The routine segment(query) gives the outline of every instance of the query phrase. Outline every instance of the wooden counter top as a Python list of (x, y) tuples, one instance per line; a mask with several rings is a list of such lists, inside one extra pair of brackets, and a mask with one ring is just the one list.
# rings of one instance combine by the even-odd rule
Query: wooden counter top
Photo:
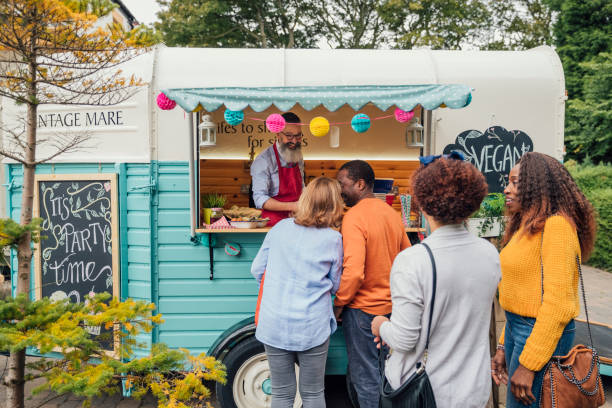
[[(267, 233), (272, 228), (268, 227), (263, 228), (245, 229), (234, 228), (222, 229), (196, 229), (195, 232), (198, 233), (210, 234), (229, 233)], [(411, 228), (405, 228), (405, 232), (425, 232), (425, 228), (415, 228), (409, 227)]]

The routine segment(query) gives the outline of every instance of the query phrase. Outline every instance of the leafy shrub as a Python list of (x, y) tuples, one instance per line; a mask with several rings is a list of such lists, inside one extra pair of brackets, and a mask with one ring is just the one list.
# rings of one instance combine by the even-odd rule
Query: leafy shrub
[(594, 251), (588, 263), (593, 266), (608, 270), (612, 273), (612, 165), (602, 165), (580, 164), (570, 161), (566, 165), (578, 185), (594, 207), (597, 213), (597, 237)]

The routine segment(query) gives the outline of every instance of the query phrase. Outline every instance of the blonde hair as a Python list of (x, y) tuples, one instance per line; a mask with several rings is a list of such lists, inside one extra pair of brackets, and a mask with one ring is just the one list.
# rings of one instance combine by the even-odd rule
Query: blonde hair
[(337, 180), (322, 176), (314, 179), (307, 186), (298, 201), (297, 209), (294, 215), (295, 223), (301, 226), (322, 228), (329, 227), (339, 227), (341, 223), (344, 209), (344, 203), (341, 194), (341, 187)]

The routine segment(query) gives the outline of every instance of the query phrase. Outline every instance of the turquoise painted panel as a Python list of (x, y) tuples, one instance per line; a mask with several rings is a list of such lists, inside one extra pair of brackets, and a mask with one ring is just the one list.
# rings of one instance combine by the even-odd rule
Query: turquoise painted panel
[(149, 211), (149, 203), (148, 196), (141, 194), (128, 194), (127, 200), (127, 204), (128, 210), (132, 211), (136, 210), (143, 211)]
[(139, 281), (130, 281), (128, 284), (128, 297), (133, 298), (146, 299), (144, 300), (150, 301), (151, 290), (151, 286), (149, 282)]
[(160, 162), (160, 166), (159, 173), (162, 174), (188, 174), (188, 162)]
[(196, 296), (189, 297), (185, 296), (177, 297), (160, 297), (158, 306), (161, 313), (198, 313), (205, 311), (208, 313), (252, 313), (255, 309), (257, 294), (255, 293), (249, 296), (237, 296), (233, 294), (227, 296), (217, 297), (207, 297), (207, 298)]
[(610, 376), (612, 376), (612, 365), (602, 363), (600, 366), (600, 369), (601, 375)]
[(151, 268), (149, 264), (129, 263), (127, 272), (129, 280), (144, 281), (149, 281), (151, 274)]
[(175, 315), (165, 313), (163, 316), (164, 322), (161, 326), (161, 330), (176, 331), (186, 330), (191, 331), (221, 330), (225, 330), (235, 324), (253, 315), (253, 313), (245, 314), (222, 314), (218, 315), (204, 314)]
[(148, 177), (149, 175), (149, 164), (128, 164), (127, 167), (127, 175), (131, 177), (132, 176), (141, 176), (143, 175)]
[[(159, 275), (161, 279), (200, 279), (209, 276), (210, 266), (209, 262), (159, 262)], [(215, 279), (235, 279), (239, 278), (248, 279), (253, 279), (250, 272), (251, 266), (251, 262), (215, 262), (214, 269)]]
[(190, 226), (190, 213), (188, 209), (186, 210), (158, 210), (158, 227), (171, 226)]
[[(159, 257), (160, 261), (208, 261), (209, 255), (209, 249), (202, 245), (198, 246), (176, 245), (160, 245), (159, 252)], [(226, 254), (223, 247), (214, 247), (214, 259), (215, 265), (219, 262), (227, 261), (232, 262), (252, 261), (259, 250), (259, 246), (253, 246), (241, 245), (241, 253), (237, 256), (231, 256)]]
[(150, 233), (151, 235), (150, 229), (129, 229), (127, 237), (129, 246), (130, 245), (145, 246), (149, 246), (150, 242)]
[(150, 263), (151, 252), (150, 248), (145, 246), (128, 246), (128, 258), (130, 262), (146, 263)]
[(200, 348), (209, 348), (215, 340), (222, 334), (222, 331), (188, 332), (190, 331), (160, 331), (160, 341), (166, 343), (169, 347)]
[(185, 226), (181, 227), (158, 227), (159, 235), (158, 240), (159, 244), (183, 244), (187, 243), (191, 244), (190, 239), (190, 226)]
[(159, 181), (158, 188), (161, 193), (165, 191), (170, 192), (177, 192), (182, 191), (189, 192), (189, 178), (182, 174), (163, 174), (163, 173), (159, 175)]
[(159, 208), (162, 209), (181, 209), (181, 210), (189, 208), (189, 196), (188, 192), (178, 193), (163, 192), (159, 194)]
[(147, 229), (150, 228), (150, 215), (148, 211), (128, 211), (128, 229), (135, 228), (143, 228)]
[(258, 288), (257, 282), (253, 279), (238, 279), (224, 280), (218, 279), (212, 280), (206, 279), (191, 279), (187, 280), (171, 279), (160, 279), (159, 284), (159, 290), (160, 296), (217, 296), (246, 295), (257, 294)]
[[(128, 194), (134, 192), (138, 191), (141, 193), (148, 191), (141, 188), (143, 188), (151, 183), (150, 178), (147, 174), (146, 176), (130, 176), (127, 181)], [(136, 190), (131, 191), (135, 188)]]

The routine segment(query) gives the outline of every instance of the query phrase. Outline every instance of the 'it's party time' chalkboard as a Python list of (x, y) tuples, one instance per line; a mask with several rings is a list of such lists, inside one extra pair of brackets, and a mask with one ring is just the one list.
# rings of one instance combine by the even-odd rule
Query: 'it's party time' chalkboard
[[(93, 174), (89, 175), (36, 175), (34, 208), (35, 216), (42, 218), (41, 239), (36, 251), (36, 282), (37, 298), (48, 297), (55, 300), (68, 298), (73, 302), (83, 302), (89, 294), (107, 292), (115, 297), (119, 296), (119, 272), (116, 182), (116, 174)], [(116, 336), (109, 330), (99, 327), (87, 327), (91, 336), (99, 336), (104, 348), (110, 351), (115, 350)]]

